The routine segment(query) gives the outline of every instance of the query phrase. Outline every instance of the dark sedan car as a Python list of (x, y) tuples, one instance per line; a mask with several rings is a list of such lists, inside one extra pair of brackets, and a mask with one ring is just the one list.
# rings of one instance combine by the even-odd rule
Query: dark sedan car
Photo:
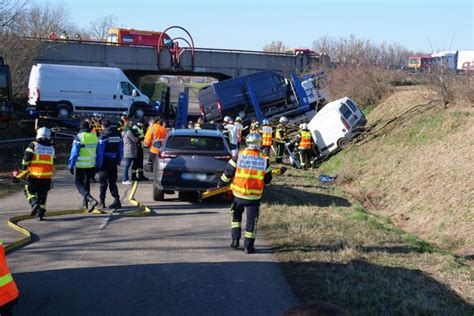
[(160, 152), (159, 159), (155, 159), (154, 172), (154, 177), (153, 196), (154, 200), (159, 201), (164, 199), (164, 193), (170, 193), (179, 192), (180, 198), (190, 199), (198, 193), (217, 186), (218, 181), (222, 174), (228, 161), (231, 157), (230, 150), (221, 132), (216, 130), (194, 129), (179, 129), (171, 131), (164, 143), (160, 148)]

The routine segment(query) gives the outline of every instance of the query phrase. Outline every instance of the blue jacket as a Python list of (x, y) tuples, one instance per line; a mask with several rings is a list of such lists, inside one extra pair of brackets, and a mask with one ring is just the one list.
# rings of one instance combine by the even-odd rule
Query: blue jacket
[(78, 158), (80, 154), (81, 143), (80, 134), (84, 132), (90, 133), (90, 129), (81, 129), (74, 139), (71, 150), (70, 155), (68, 162), (68, 168), (72, 170), (75, 166)]
[(97, 152), (97, 161), (96, 165), (99, 169), (103, 167), (104, 164), (109, 164), (113, 163), (119, 166), (121, 163), (123, 156), (123, 141), (121, 136), (116, 127), (107, 127), (101, 134), (99, 138), (99, 142)]

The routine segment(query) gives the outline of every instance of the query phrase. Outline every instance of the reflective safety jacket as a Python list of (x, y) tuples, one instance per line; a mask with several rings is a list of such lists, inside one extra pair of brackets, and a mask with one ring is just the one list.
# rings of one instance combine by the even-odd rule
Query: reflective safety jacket
[(258, 150), (248, 148), (244, 150), (239, 151), (238, 155), (233, 157), (228, 163), (223, 175), (221, 177), (222, 182), (229, 183), (232, 179), (231, 189), (235, 197), (246, 200), (260, 200), (262, 196), (264, 187), (266, 183), (270, 183), (272, 178), (272, 168), (270, 167), (268, 157), (263, 154)]
[(276, 129), (275, 136), (275, 140), (276, 142), (285, 143), (288, 141), (287, 129), (283, 124), (279, 124)]
[(104, 163), (107, 164), (111, 164), (120, 165), (121, 161), (123, 157), (123, 141), (121, 135), (115, 127), (108, 127), (100, 134), (97, 150), (97, 155), (96, 164), (97, 168), (102, 168)]
[(139, 140), (139, 143), (137, 145), (143, 146), (145, 136), (145, 132), (144, 128), (139, 127), (138, 125), (134, 125), (133, 128), (133, 129), (136, 133)]
[(41, 143), (34, 141), (30, 145), (25, 151), (22, 163), (24, 170), (28, 169), (28, 177), (38, 179), (51, 179), (53, 175), (54, 171), (54, 166), (55, 150), (48, 140)]
[(164, 142), (167, 136), (168, 132), (166, 128), (164, 127), (159, 123), (156, 123), (148, 129), (145, 135), (144, 143), (145, 147), (149, 147), (151, 153), (158, 154), (159, 152), (159, 148), (157, 148), (153, 145), (155, 141), (159, 141), (162, 143)]
[(10, 272), (9, 268), (7, 264), (5, 252), (3, 246), (1, 239), (0, 241), (0, 307), (5, 305), (10, 302), (18, 298), (19, 292)]
[(73, 142), (72, 148), (68, 164), (68, 168), (71, 169), (75, 167), (78, 168), (92, 168), (96, 167), (97, 152), (98, 140), (97, 135), (87, 130), (81, 130), (76, 137)]
[(312, 147), (313, 142), (311, 134), (311, 132), (307, 130), (301, 130), (300, 133), (298, 149), (311, 149)]
[(272, 136), (273, 130), (271, 126), (263, 126), (261, 130), (262, 136), (262, 146), (267, 147), (271, 146), (273, 141)]

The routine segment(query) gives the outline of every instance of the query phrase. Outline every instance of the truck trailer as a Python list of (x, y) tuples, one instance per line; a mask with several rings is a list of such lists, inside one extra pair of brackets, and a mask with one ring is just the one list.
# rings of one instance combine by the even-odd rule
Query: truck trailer
[(300, 78), (293, 73), (288, 79), (273, 71), (263, 71), (214, 83), (200, 90), (198, 94), (201, 114), (206, 122), (222, 120), (226, 116), (234, 117), (239, 116), (246, 120), (256, 119), (260, 121), (264, 118), (269, 119), (280, 116), (295, 116), (311, 110), (316, 110), (327, 100), (321, 89), (323, 74), (310, 75)]

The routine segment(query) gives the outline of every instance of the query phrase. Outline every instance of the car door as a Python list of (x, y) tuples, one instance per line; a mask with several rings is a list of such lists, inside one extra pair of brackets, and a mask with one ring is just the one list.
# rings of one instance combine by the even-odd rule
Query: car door
[(118, 98), (119, 98), (120, 111), (128, 111), (130, 107), (133, 103), (134, 102), (134, 98), (132, 94), (134, 88), (130, 83), (125, 81), (121, 81), (120, 83), (120, 87), (119, 91), (120, 93)]
[(357, 114), (357, 107), (351, 102), (347, 102), (351, 100), (348, 100), (343, 103), (342, 103), (340, 107), (340, 111), (344, 118), (351, 128), (356, 125), (357, 121), (360, 119), (360, 115)]

